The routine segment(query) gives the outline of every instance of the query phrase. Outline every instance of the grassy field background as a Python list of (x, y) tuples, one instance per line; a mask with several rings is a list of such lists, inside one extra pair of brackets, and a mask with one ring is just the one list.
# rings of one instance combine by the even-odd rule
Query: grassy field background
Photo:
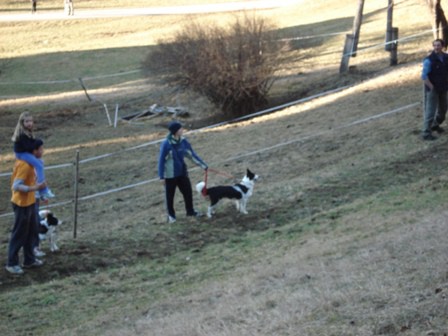
[[(110, 8), (154, 7), (171, 6), (183, 6), (191, 4), (181, 0), (171, 0), (164, 2), (157, 0), (137, 0), (133, 1), (125, 0), (100, 1), (82, 0), (77, 0), (74, 4), (76, 9), (87, 9)], [(17, 12), (18, 11), (29, 11), (31, 7), (31, 4), (20, 0), (4, 0), (1, 5), (0, 10), (5, 11)], [(48, 11), (53, 10), (60, 10), (63, 6), (64, 2), (57, 0), (46, 0), (44, 1), (38, 1), (38, 10)], [(194, 2), (194, 4), (207, 4), (233, 2), (231, 1), (219, 0), (199, 0)]]
[[(47, 255), (44, 268), (29, 271), (22, 277), (13, 277), (0, 269), (0, 334), (5, 335), (164, 335), (446, 335), (448, 283), (446, 205), (448, 178), (445, 168), (448, 162), (446, 135), (431, 143), (420, 141), (419, 132), (422, 124), (420, 62), (430, 49), (432, 37), (425, 7), (418, 1), (396, 1), (394, 20), (405, 40), (399, 42), (399, 66), (391, 67), (383, 45), (386, 17), (386, 5), (367, 0), (358, 56), (351, 59), (351, 71), (341, 76), (338, 72), (345, 34), (351, 30), (356, 6), (352, 1), (317, 1), (255, 13), (275, 20), (283, 37), (293, 39), (269, 101), (272, 106), (348, 85), (346, 89), (249, 120), (186, 134), (197, 152), (214, 168), (234, 176), (209, 175), (209, 184), (228, 184), (240, 180), (247, 167), (262, 176), (248, 205), (249, 216), (235, 215), (232, 203), (222, 203), (214, 220), (184, 218), (182, 201), (177, 197), (178, 222), (166, 224), (162, 188), (156, 179), (157, 144), (148, 143), (164, 138), (170, 115), (129, 123), (119, 121), (117, 129), (109, 126), (102, 104), (89, 102), (76, 79), (83, 77), (90, 94), (113, 110), (118, 103), (120, 117), (155, 104), (187, 107), (191, 116), (180, 120), (191, 130), (215, 122), (215, 108), (192, 92), (176, 90), (157, 78), (138, 71), (122, 76), (88, 79), (137, 70), (153, 44), (169, 36), (189, 20), (227, 24), (237, 13), (194, 16), (170, 16), (1, 23), (0, 70), (0, 172), (10, 172), (13, 162), (10, 139), (20, 111), (31, 110), (36, 120), (36, 133), (46, 141), (46, 166), (73, 162), (77, 149), (83, 159), (110, 153), (116, 154), (80, 165), (80, 197), (139, 183), (143, 185), (80, 201), (77, 239), (73, 239), (73, 203), (54, 207), (54, 212), (65, 221), (59, 232), (61, 252)], [(54, 203), (73, 199), (73, 166), (47, 170), (48, 181), (58, 196)], [(160, 1), (77, 1), (77, 9), (160, 5)], [(8, 176), (0, 177), (0, 215), (10, 213)], [(0, 259), (4, 265), (12, 217), (1, 216), (1, 245), (4, 252)], [(28, 10), (25, 2), (11, 1), (0, 4), (0, 13)], [(74, 79), (70, 84), (28, 84), (24, 82), (56, 81)], [(194, 196), (198, 210), (205, 211), (207, 204), (198, 194)], [(191, 179), (195, 183), (204, 176), (191, 166)], [(54, 11), (60, 3), (48, 1), (41, 6)], [(180, 1), (163, 5), (186, 4)]]

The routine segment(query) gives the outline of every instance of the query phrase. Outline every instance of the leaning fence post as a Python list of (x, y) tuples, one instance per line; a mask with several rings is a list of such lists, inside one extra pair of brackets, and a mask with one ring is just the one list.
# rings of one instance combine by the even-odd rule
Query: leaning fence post
[(82, 88), (83, 88), (84, 92), (86, 96), (89, 101), (92, 101), (92, 99), (89, 94), (88, 95), (87, 89), (81, 77), (78, 78), (78, 79)]
[(107, 106), (107, 104), (105, 103), (103, 103), (104, 108), (106, 113), (109, 124), (109, 126), (112, 126), (113, 125), (111, 120)]
[(117, 127), (118, 117), (119, 104), (116, 104), (115, 112), (114, 123), (114, 128), (116, 128)]
[(76, 239), (77, 235), (77, 222), (78, 202), (78, 191), (79, 171), (79, 150), (76, 151), (76, 156), (74, 166), (75, 164), (74, 183), (74, 202), (73, 217), (74, 225), (73, 238)]
[(346, 37), (344, 48), (339, 71), (340, 73), (344, 73), (348, 71), (349, 67), (349, 60), (352, 54), (353, 50), (355, 36), (352, 34), (347, 34)]

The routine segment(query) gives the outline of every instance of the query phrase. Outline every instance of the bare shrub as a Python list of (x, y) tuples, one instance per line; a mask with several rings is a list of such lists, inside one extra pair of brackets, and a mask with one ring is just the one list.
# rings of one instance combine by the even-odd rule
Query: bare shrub
[(274, 80), (274, 74), (279, 65), (283, 44), (276, 39), (273, 33), (275, 27), (264, 19), (246, 16), (242, 18), (236, 18), (234, 23), (226, 28), (215, 26), (204, 26), (193, 22), (186, 25), (177, 33), (172, 42), (160, 42), (148, 56), (144, 63), (144, 68), (152, 72), (156, 71), (165, 73), (171, 82), (190, 88), (204, 95), (227, 115), (242, 115), (253, 112), (267, 104), (267, 96)]

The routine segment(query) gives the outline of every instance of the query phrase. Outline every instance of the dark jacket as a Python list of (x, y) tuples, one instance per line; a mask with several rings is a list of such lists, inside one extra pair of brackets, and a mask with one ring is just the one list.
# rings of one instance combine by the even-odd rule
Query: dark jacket
[(14, 142), (14, 152), (17, 153), (22, 153), (27, 152), (32, 153), (35, 147), (35, 143), (36, 139), (33, 138), (24, 133), (21, 133), (19, 137), (18, 141)]
[(444, 91), (448, 90), (448, 55), (443, 54), (442, 62), (436, 53), (432, 52), (427, 58), (431, 63), (431, 70), (428, 75), (428, 78), (434, 86), (436, 91)]

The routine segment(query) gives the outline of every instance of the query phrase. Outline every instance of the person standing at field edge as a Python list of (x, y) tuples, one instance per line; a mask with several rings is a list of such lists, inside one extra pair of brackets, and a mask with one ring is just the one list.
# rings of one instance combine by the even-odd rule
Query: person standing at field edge
[(32, 14), (36, 13), (37, 9), (37, 0), (31, 0), (31, 6), (32, 4), (31, 12)]
[(73, 16), (74, 15), (74, 11), (73, 0), (64, 0), (64, 7), (66, 15), (71, 16)]
[[(35, 257), (33, 250), (33, 245), (37, 227), (37, 220), (35, 191), (45, 188), (46, 182), (36, 183), (36, 175), (34, 167), (30, 164), (22, 160), (16, 159), (11, 179), (12, 183), (12, 196), (11, 200), (14, 214), (14, 225), (12, 229), (8, 249), (8, 259), (6, 269), (11, 274), (19, 275), (25, 273), (19, 263), (19, 251), (23, 248), (24, 259), (23, 264), (23, 268), (29, 268), (42, 266), (43, 262)], [(41, 158), (43, 154), (43, 141), (36, 138), (33, 153), (37, 158)]]
[(443, 51), (444, 45), (444, 41), (440, 39), (433, 40), (433, 50), (430, 55), (425, 58), (423, 62), (423, 68), (421, 77), (424, 83), (424, 114), (423, 131), (422, 136), (424, 140), (434, 140), (437, 138), (432, 135), (433, 130), (434, 131), (440, 134), (444, 132), (444, 129), (439, 126), (441, 125), (445, 119), (447, 108), (448, 74), (448, 55)]
[(194, 151), (187, 139), (183, 137), (184, 130), (181, 124), (177, 121), (173, 121), (168, 126), (169, 132), (166, 138), (161, 144), (158, 165), (158, 173), (161, 181), (165, 188), (165, 194), (168, 217), (168, 222), (173, 224), (176, 220), (176, 216), (173, 204), (176, 189), (178, 187), (183, 196), (187, 216), (194, 216), (196, 217), (200, 215), (193, 207), (193, 199), (191, 183), (188, 174), (187, 166), (184, 161), (185, 156), (205, 170), (209, 169), (207, 165)]

